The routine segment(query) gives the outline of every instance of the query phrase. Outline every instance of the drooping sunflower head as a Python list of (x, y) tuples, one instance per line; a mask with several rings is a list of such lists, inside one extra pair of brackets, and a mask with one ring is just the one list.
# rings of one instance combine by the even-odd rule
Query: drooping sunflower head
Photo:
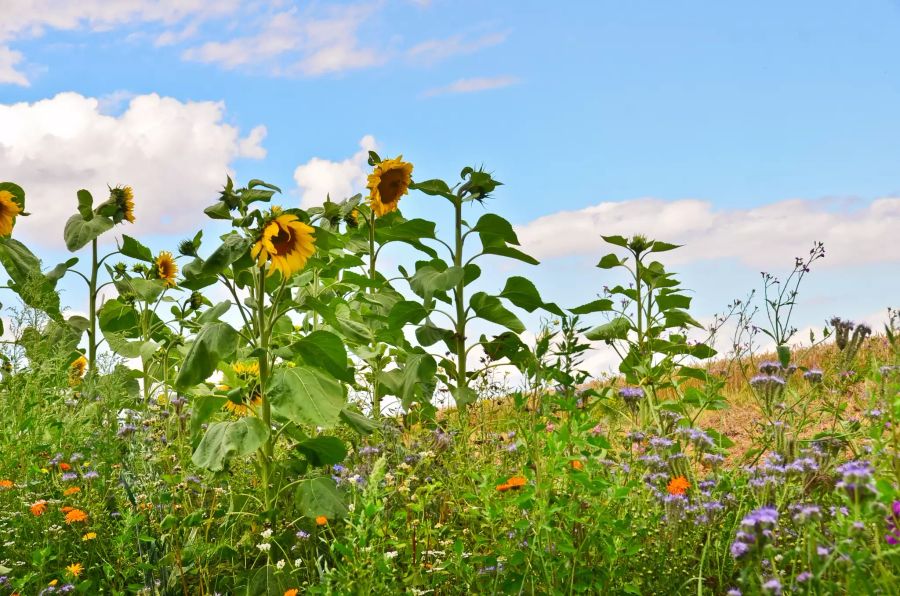
[(11, 235), (14, 227), (16, 217), (22, 212), (22, 208), (14, 199), (14, 195), (8, 191), (4, 190), (0, 190), (0, 236), (6, 237)]
[(154, 270), (157, 278), (163, 280), (166, 287), (170, 288), (176, 286), (176, 278), (178, 271), (178, 267), (171, 252), (163, 251), (159, 253), (155, 262), (155, 266)]
[(315, 240), (313, 228), (299, 220), (297, 216), (292, 214), (281, 214), (273, 209), (274, 217), (264, 226), (251, 250), (251, 256), (256, 259), (259, 267), (264, 267), (268, 262), (270, 276), (275, 270), (280, 271), (285, 279), (289, 278), (304, 267), (308, 259), (315, 251)]
[(74, 387), (80, 384), (83, 378), (88, 363), (86, 358), (82, 355), (72, 362), (70, 365), (68, 376), (69, 385)]
[(408, 193), (413, 167), (411, 163), (402, 161), (402, 155), (396, 158), (383, 160), (376, 165), (372, 173), (368, 177), (367, 187), (369, 191), (370, 206), (377, 217), (381, 217), (396, 210), (401, 197)]
[(115, 187), (110, 190), (110, 199), (114, 201), (118, 209), (117, 213), (112, 217), (117, 224), (123, 220), (133, 223), (135, 222), (134, 211), (134, 200), (133, 189), (128, 185), (123, 187)]
[(244, 381), (251, 381), (259, 378), (259, 364), (256, 360), (250, 362), (236, 362), (231, 365), (232, 370), (238, 378)]
[(262, 402), (260, 395), (254, 392), (249, 398), (242, 395), (235, 397), (229, 396), (224, 405), (223, 408), (237, 416), (243, 417), (248, 415), (252, 409), (259, 407)]

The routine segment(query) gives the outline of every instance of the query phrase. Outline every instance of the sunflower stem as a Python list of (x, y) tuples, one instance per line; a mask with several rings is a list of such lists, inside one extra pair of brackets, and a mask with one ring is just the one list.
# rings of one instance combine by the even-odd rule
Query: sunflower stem
[[(381, 418), (381, 396), (379, 383), (380, 369), (380, 359), (377, 353), (377, 341), (373, 338), (372, 346), (373, 358), (371, 366), (372, 370), (372, 414), (375, 419)], [(369, 278), (370, 282), (368, 292), (374, 295), (375, 291), (375, 281), (377, 273), (376, 265), (377, 259), (377, 253), (375, 249), (375, 226), (376, 216), (374, 210), (370, 210), (369, 225)]]
[[(455, 333), (457, 366), (456, 367), (456, 393), (454, 397), (460, 417), (465, 421), (468, 407), (466, 396), (468, 387), (467, 372), (466, 327), (467, 319), (464, 299), (465, 281), (465, 275), (462, 275), (454, 290), (454, 298), (456, 309), (456, 326)], [(453, 254), (454, 266), (463, 269), (464, 245), (464, 237), (462, 229), (462, 197), (458, 195), (454, 201), (455, 213), (455, 250)], [(460, 397), (464, 397), (464, 402), (460, 403)]]
[(261, 353), (259, 357), (259, 385), (261, 418), (269, 434), (264, 444), (258, 452), (259, 457), (265, 509), (267, 516), (272, 510), (270, 480), (271, 465), (274, 449), (274, 442), (271, 432), (271, 406), (267, 394), (267, 390), (269, 370), (269, 358), (268, 351), (270, 336), (270, 329), (265, 316), (265, 272), (263, 268), (258, 269), (256, 306), (257, 310), (257, 323)]
[(98, 243), (96, 237), (92, 241), (92, 251), (91, 276), (88, 284), (89, 298), (89, 324), (88, 367), (89, 375), (93, 377), (96, 372), (96, 365), (97, 347), (98, 343), (96, 338), (97, 328), (96, 306), (97, 300), (97, 281), (99, 265), (98, 258)]

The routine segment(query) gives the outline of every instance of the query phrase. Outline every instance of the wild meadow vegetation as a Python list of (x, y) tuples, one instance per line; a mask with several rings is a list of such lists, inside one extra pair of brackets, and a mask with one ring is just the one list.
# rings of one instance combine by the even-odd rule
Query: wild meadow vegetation
[[(78, 594), (898, 594), (900, 559), (900, 316), (889, 308), (882, 329), (835, 318), (802, 343), (792, 324), (802, 281), (826, 254), (818, 243), (782, 277), (764, 274), (759, 291), (729, 305), (706, 327), (691, 315), (691, 294), (662, 263), (678, 246), (640, 236), (605, 236), (611, 253), (600, 256), (595, 280), (597, 299), (580, 306), (547, 303), (526, 276), (501, 277), (503, 259), (538, 266), (521, 248), (511, 223), (489, 209), (498, 181), (485, 169), (463, 168), (458, 181), (413, 181), (411, 163), (371, 154), (368, 193), (305, 211), (275, 205), (279, 189), (260, 180), (227, 184), (205, 214), (229, 230), (217, 238), (201, 232), (159, 254), (127, 233), (140, 198), (127, 186), (114, 187), (101, 203), (85, 190), (76, 192), (64, 237), (72, 258), (49, 269), (15, 236), (15, 221), (26, 214), (26, 191), (13, 183), (0, 183), (0, 261), (8, 277), (0, 397), (0, 595)], [(618, 373), (595, 378), (583, 369), (591, 343), (616, 351)], [(62, 307), (58, 287), (63, 279), (84, 284), (89, 298), (83, 317)], [(405, 219), (398, 208), (405, 201), (427, 201), (434, 220)], [(528, 334), (523, 318), (544, 323)]]

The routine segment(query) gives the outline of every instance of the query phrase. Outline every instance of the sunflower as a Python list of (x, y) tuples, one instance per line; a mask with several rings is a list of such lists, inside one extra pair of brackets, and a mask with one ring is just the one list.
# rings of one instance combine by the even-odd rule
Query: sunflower
[(276, 217), (265, 226), (257, 241), (251, 249), (251, 256), (257, 260), (259, 266), (263, 267), (268, 260), (270, 264), (269, 276), (278, 269), (284, 278), (288, 278), (304, 267), (308, 259), (315, 252), (315, 244), (314, 231), (312, 227), (300, 221), (294, 214), (284, 214)]
[(161, 251), (155, 262), (155, 270), (158, 278), (164, 281), (165, 286), (170, 288), (176, 286), (176, 278), (178, 271), (178, 267), (171, 252), (166, 251)]
[(16, 216), (20, 214), (22, 210), (20, 206), (14, 199), (14, 195), (8, 191), (4, 190), (0, 192), (0, 236), (6, 237), (12, 234)]
[(246, 363), (236, 362), (231, 365), (233, 372), (240, 378), (244, 380), (250, 380), (259, 377), (259, 365), (258, 361), (252, 361)]
[(397, 205), (401, 197), (408, 193), (413, 167), (411, 163), (402, 161), (402, 155), (396, 158), (383, 160), (375, 166), (373, 173), (368, 176), (367, 187), (370, 192), (370, 205), (376, 216), (381, 217), (397, 209)]
[(111, 198), (114, 199), (119, 211), (120, 218), (116, 218), (117, 223), (123, 219), (131, 223), (135, 223), (134, 210), (134, 200), (133, 189), (129, 186), (117, 187), (110, 190)]
[(80, 384), (84, 375), (88, 363), (86, 358), (82, 355), (70, 364), (68, 380), (70, 386), (74, 387)]
[[(227, 410), (238, 416), (245, 416), (249, 414), (252, 408), (258, 407), (262, 402), (261, 396), (258, 390), (259, 363), (254, 361), (249, 362), (236, 362), (231, 365), (232, 372), (242, 381), (248, 383), (249, 387), (249, 400), (245, 395), (229, 396), (223, 407)], [(219, 388), (224, 391), (230, 391), (230, 386), (222, 384)]]

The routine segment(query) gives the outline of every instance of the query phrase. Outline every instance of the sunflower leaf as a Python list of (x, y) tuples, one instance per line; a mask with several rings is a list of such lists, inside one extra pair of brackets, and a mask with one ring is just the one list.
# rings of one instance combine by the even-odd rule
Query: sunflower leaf
[(119, 251), (125, 256), (153, 264), (154, 261), (152, 253), (150, 249), (135, 239), (127, 235), (122, 235), (122, 244)]
[(78, 211), (86, 221), (90, 221), (94, 217), (93, 208), (93, 198), (90, 192), (82, 188), (81, 190), (77, 191), (78, 207)]
[(65, 226), (64, 233), (64, 237), (66, 245), (70, 252), (75, 252), (97, 238), (105, 232), (114, 227), (114, 222), (107, 217), (99, 215), (94, 216), (91, 220), (87, 220), (79, 213), (70, 217)]
[(214, 372), (219, 362), (230, 360), (237, 350), (239, 335), (230, 325), (222, 322), (216, 322), (203, 327), (191, 345), (183, 361), (175, 381), (175, 386), (180, 390), (187, 389), (204, 381)]
[(213, 252), (203, 264), (200, 269), (199, 277), (209, 277), (217, 275), (230, 265), (242, 257), (250, 247), (251, 240), (237, 233), (230, 233), (223, 238), (223, 243)]
[(508, 279), (504, 288), (499, 297), (507, 299), (513, 304), (529, 312), (534, 312), (536, 309), (541, 308), (559, 316), (564, 316), (563, 312), (555, 303), (545, 303), (542, 299), (535, 285), (529, 280), (523, 277), (517, 276), (513, 276)]
[(273, 412), (293, 422), (328, 428), (337, 424), (342, 409), (346, 403), (344, 388), (335, 378), (319, 369), (307, 366), (297, 366), (292, 368), (277, 370), (273, 377), (268, 396), (271, 401)]
[(211, 424), (192, 456), (192, 462), (197, 466), (214, 472), (223, 470), (225, 465), (231, 458), (247, 456), (255, 452), (268, 438), (269, 430), (260, 419), (253, 417), (246, 417), (236, 421), (220, 422)]
[(525, 326), (516, 315), (504, 307), (498, 297), (489, 295), (483, 292), (478, 292), (472, 295), (470, 303), (477, 317), (503, 326), (516, 333), (521, 333), (525, 331)]
[(302, 513), (309, 518), (323, 516), (329, 519), (344, 517), (348, 512), (342, 496), (335, 483), (331, 478), (319, 477), (301, 481), (298, 486), (296, 494), (296, 501)]

